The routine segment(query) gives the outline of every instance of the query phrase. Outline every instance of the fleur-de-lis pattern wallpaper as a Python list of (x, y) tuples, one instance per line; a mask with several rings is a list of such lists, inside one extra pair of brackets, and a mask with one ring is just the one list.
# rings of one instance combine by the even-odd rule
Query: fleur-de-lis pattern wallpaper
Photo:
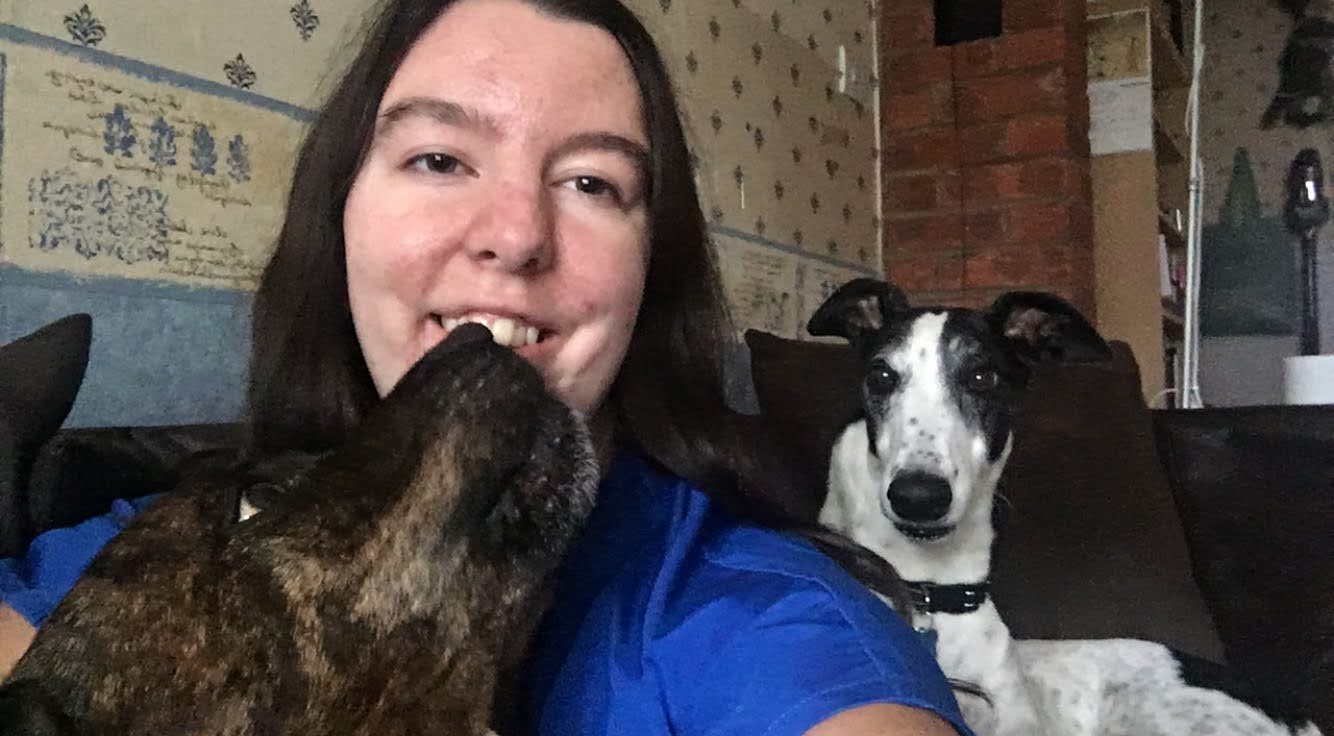
[(1284, 197), (1284, 180), (1291, 160), (1306, 146), (1321, 151), (1327, 172), (1334, 171), (1334, 123), (1320, 123), (1303, 129), (1279, 122), (1267, 129), (1261, 125), (1284, 76), (1279, 62), (1297, 22), (1273, 2), (1251, 2), (1247, 0), (1211, 0), (1207, 3), (1204, 28), (1207, 57), (1202, 79), (1201, 151), (1206, 167), (1205, 211), (1207, 223), (1216, 221), (1225, 198), (1237, 149), (1245, 148), (1252, 164), (1261, 201), (1268, 212), (1280, 215)]
[(683, 98), (684, 118), (693, 148), (706, 214), (713, 226), (725, 280), (737, 325), (804, 338), (804, 322), (833, 285), (880, 269), (880, 227), (876, 173), (875, 6), (869, 3), (801, 0), (720, 0), (716, 2), (640, 0), (636, 8), (660, 40)]
[[(92, 400), (81, 398), (72, 419), (78, 424), (227, 420), (239, 407), (248, 298), (280, 222), (291, 160), (303, 129), (354, 50), (372, 0), (88, 0), (0, 3), (0, 283), (0, 342), (72, 311), (93, 311), (106, 361), (119, 366), (90, 370)], [(797, 337), (817, 303), (843, 280), (880, 271), (874, 4), (859, 0), (629, 0), (658, 41), (679, 89), (697, 178), (736, 325)], [(131, 374), (141, 386), (155, 354), (187, 400), (163, 403), (187, 414), (111, 396)]]
[[(1307, 67), (1281, 63), (1298, 27), (1319, 17), (1293, 17), (1272, 0), (1210, 0), (1205, 3), (1204, 34), (1206, 57), (1202, 78), (1200, 144), (1204, 167), (1204, 274), (1201, 294), (1205, 335), (1202, 348), (1201, 383), (1207, 401), (1221, 405), (1281, 403), (1283, 358), (1297, 354), (1295, 238), (1281, 225), (1285, 200), (1285, 180), (1292, 161), (1303, 148), (1315, 148), (1323, 158), (1327, 194), (1334, 191), (1334, 124), (1325, 119), (1302, 128), (1275, 114), (1268, 129), (1263, 125), (1274, 101), (1291, 91), (1294, 78), (1330, 79), (1328, 51), (1301, 56)], [(1326, 225), (1319, 233), (1321, 245), (1318, 265), (1321, 338), (1324, 352), (1334, 350), (1334, 258), (1327, 257), (1334, 238), (1334, 225)], [(1325, 101), (1321, 96), (1295, 101), (1296, 122), (1306, 115), (1319, 116)], [(1307, 2), (1308, 13), (1319, 13), (1328, 4)], [(1255, 327), (1263, 316), (1273, 316), (1265, 327)]]

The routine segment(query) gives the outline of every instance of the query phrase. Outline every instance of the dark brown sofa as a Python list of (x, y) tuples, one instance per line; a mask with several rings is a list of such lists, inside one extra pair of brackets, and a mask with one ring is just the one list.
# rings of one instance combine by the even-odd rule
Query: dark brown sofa
[[(1189, 411), (1149, 411), (1141, 397), (1138, 369), (1125, 345), (1117, 344), (1111, 364), (1047, 369), (1037, 372), (1023, 403), (1014, 451), (1002, 488), (1010, 503), (996, 552), (995, 599), (1016, 636), (1031, 638), (1143, 637), (1232, 665), (1277, 707), (1306, 711), (1334, 734), (1334, 407), (1270, 407)], [(13, 555), (36, 533), (104, 511), (112, 499), (165, 491), (176, 481), (183, 458), (206, 452), (228, 452), (240, 440), (234, 425), (56, 430), (71, 406), (87, 359), (88, 325), (77, 318), (0, 349), (0, 556)], [(822, 500), (829, 448), (842, 424), (856, 412), (858, 369), (846, 346), (793, 341), (754, 331), (746, 334), (760, 416), (737, 415), (719, 434), (756, 486), (791, 512), (813, 520)]]
[[(1138, 368), (1127, 345), (1113, 343), (1115, 358), (1110, 364), (1038, 369), (1021, 405), (1014, 450), (1001, 489), (1010, 502), (994, 557), (993, 586), (996, 603), (1016, 636), (1024, 638), (1139, 638), (1158, 641), (1215, 661), (1228, 661), (1275, 709), (1310, 714), (1327, 733), (1334, 733), (1334, 407), (1258, 407), (1239, 409), (1152, 411), (1143, 402)], [(809, 441), (792, 452), (790, 474), (822, 486), (829, 445), (856, 405), (857, 367), (849, 349), (841, 345), (805, 343), (753, 331), (745, 335), (763, 423)]]

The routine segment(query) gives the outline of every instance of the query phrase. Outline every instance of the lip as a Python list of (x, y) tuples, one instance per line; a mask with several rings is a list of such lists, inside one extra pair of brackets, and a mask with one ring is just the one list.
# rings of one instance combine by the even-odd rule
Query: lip
[(946, 537), (955, 529), (954, 525), (925, 525), (902, 522), (894, 522), (895, 528), (914, 541), (923, 542), (930, 542), (937, 541)]
[(525, 312), (498, 306), (468, 305), (464, 306), (445, 309), (432, 310), (430, 316), (443, 324), (444, 320), (472, 314), (484, 314), (495, 317), (506, 318), (538, 328), (540, 332), (554, 334), (555, 330), (552, 325)]
[(535, 327), (539, 330), (539, 342), (509, 349), (535, 365), (542, 365), (558, 348), (564, 336), (551, 328), (549, 324), (529, 317), (521, 312), (500, 308), (478, 307), (465, 307), (455, 309), (431, 311), (427, 316), (429, 323), (433, 328), (428, 344), (435, 345), (449, 334), (444, 325), (446, 319), (455, 319), (472, 314), (485, 314), (493, 317), (509, 319)]

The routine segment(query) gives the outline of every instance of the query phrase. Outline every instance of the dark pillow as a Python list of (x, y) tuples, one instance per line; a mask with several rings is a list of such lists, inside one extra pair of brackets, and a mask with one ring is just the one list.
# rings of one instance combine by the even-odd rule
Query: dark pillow
[(838, 435), (852, 418), (860, 412), (860, 369), (856, 357), (847, 345), (787, 339), (751, 328), (745, 332), (744, 339), (751, 354), (752, 378), (760, 414), (771, 433), (784, 438), (790, 458), (789, 470), (799, 476), (793, 487), (809, 490), (800, 498), (790, 500), (789, 507), (803, 510), (806, 520), (815, 521), (826, 492), (830, 450)]
[(1155, 412), (1156, 427), (1190, 545), (1195, 576), (1218, 625), (1228, 660), (1280, 709), (1302, 711), (1317, 719), (1325, 733), (1334, 733), (1334, 406), (1290, 406)]
[[(1138, 374), (1125, 344), (1116, 344), (1118, 360), (1110, 366), (1055, 367), (1039, 370), (1025, 399), (1006, 485), (1012, 505), (996, 557), (994, 580), (997, 602), (1016, 636), (1027, 638), (1089, 638), (1134, 637), (1160, 641), (1216, 660), (1221, 651), (1207, 611), (1193, 583), (1183, 535), (1166, 481), (1157, 461), (1148, 412), (1140, 395)], [(797, 341), (753, 330), (746, 332), (758, 405), (766, 424), (791, 436), (789, 443), (800, 456), (799, 471), (820, 490), (808, 504), (819, 510), (827, 478), (829, 451), (839, 432), (859, 410), (860, 370), (852, 350), (847, 345)]]
[(235, 424), (68, 429), (59, 433), (40, 448), (28, 476), (26, 506), (28, 533), (34, 535), (52, 528), (70, 526), (106, 511), (115, 499), (132, 499), (168, 491), (178, 483), (190, 460), (202, 459), (222, 463), (238, 457), (242, 439), (242, 428)]
[(1113, 361), (1103, 364), (1038, 367), (1020, 403), (1014, 448), (1001, 489), (1010, 502), (992, 562), (996, 603), (1015, 635), (1022, 638), (1135, 638), (1160, 642), (1217, 662), (1223, 654), (1209, 612), (1193, 580), (1185, 536), (1154, 440), (1151, 414), (1143, 400), (1138, 368), (1127, 344), (1113, 341)]
[(73, 406), (87, 366), (91, 336), (91, 317), (85, 313), (64, 318), (0, 348), (0, 557), (12, 556), (21, 551), (26, 537), (23, 490), (24, 478), (38, 448), (58, 430)]

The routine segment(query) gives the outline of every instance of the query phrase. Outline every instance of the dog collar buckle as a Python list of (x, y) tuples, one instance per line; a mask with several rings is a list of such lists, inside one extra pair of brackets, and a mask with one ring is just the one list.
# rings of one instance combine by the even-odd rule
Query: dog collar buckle
[(941, 585), (925, 582), (906, 582), (915, 607), (920, 611), (926, 613), (945, 613), (958, 614), (975, 612), (984, 604), (988, 596), (988, 581), (983, 581), (975, 584), (959, 584)]

